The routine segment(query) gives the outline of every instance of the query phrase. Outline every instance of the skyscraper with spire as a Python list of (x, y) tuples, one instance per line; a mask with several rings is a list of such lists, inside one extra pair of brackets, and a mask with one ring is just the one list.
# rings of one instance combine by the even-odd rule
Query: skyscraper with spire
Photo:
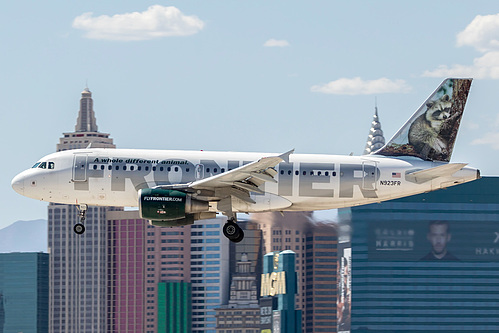
[[(85, 223), (86, 231), (83, 235), (78, 235), (73, 232), (73, 225), (80, 221), (76, 205), (50, 204), (48, 208), (48, 250), (50, 254), (49, 274), (50, 278), (49, 307), (49, 333), (98, 332), (105, 332), (107, 321), (106, 305), (107, 297), (107, 245), (106, 212), (111, 208), (103, 207), (88, 207)], [(92, 95), (89, 89), (85, 88), (81, 94), (80, 105), (75, 132), (64, 133), (57, 146), (57, 151), (91, 147), (96, 148), (116, 148), (109, 134), (98, 132), (93, 105)]]
[(59, 144), (57, 144), (57, 151), (61, 151), (73, 149), (86, 148), (90, 145), (93, 148), (117, 148), (113, 143), (113, 139), (109, 138), (110, 134), (98, 132), (98, 127), (96, 121), (95, 113), (93, 109), (93, 103), (92, 94), (88, 88), (86, 88), (81, 92), (80, 107), (74, 132), (63, 133), (63, 137), (60, 140)]
[(379, 119), (377, 104), (375, 107), (375, 112), (367, 140), (367, 141), (363, 155), (367, 155), (376, 151), (385, 145), (385, 140)]

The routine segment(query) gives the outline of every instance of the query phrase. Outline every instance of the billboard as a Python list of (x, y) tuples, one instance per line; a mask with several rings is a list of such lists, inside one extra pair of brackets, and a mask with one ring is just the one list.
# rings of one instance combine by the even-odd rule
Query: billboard
[(432, 221), (369, 221), (368, 256), (370, 260), (430, 261), (499, 261), (499, 223), (495, 221), (443, 221), (436, 220)]

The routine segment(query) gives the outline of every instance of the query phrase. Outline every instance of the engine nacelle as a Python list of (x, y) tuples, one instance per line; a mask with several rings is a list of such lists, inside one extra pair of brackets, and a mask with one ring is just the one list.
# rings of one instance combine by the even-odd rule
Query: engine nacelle
[[(209, 208), (209, 204), (208, 202), (192, 199), (190, 195), (176, 190), (154, 189), (143, 189), (139, 191), (139, 210), (141, 218), (147, 219), (153, 221), (171, 221), (176, 225), (192, 224), (194, 220), (192, 214), (197, 213), (208, 212)], [(169, 225), (170, 227), (170, 223), (165, 223)]]

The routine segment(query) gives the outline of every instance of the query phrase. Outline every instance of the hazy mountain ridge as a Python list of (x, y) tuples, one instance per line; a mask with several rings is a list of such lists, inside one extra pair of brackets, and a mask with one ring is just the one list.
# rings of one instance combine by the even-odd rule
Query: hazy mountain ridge
[(0, 253), (17, 252), (47, 252), (47, 237), (48, 233), (47, 226), (47, 220), (41, 219), (36, 220), (26, 221), (17, 221), (7, 227), (0, 229)]

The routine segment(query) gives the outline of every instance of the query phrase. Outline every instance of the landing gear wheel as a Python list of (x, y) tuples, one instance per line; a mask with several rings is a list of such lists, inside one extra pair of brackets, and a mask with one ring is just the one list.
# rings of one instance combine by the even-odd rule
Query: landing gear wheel
[(80, 223), (77, 223), (74, 227), (73, 229), (76, 234), (80, 235), (84, 233), (85, 232), (85, 228), (83, 224), (86, 218), (86, 212), (88, 208), (89, 207), (85, 204), (80, 204), (82, 205), (77, 206), (78, 211), (78, 215), (80, 218)]
[(81, 223), (77, 223), (74, 227), (74, 232), (79, 235), (83, 234), (85, 232), (85, 228), (83, 224)]
[(242, 241), (244, 238), (244, 233), (242, 229), (235, 223), (233, 219), (229, 219), (225, 225), (223, 227), (223, 232), (225, 236), (226, 237), (231, 241), (236, 243)]

